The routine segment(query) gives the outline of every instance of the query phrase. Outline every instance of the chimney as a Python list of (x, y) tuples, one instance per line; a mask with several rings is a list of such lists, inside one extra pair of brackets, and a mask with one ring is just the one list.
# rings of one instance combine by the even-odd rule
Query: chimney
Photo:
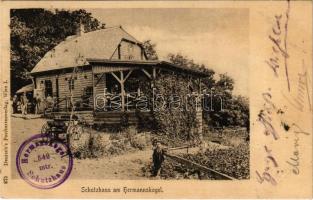
[(76, 35), (79, 36), (83, 35), (85, 32), (85, 28), (81, 21), (80, 20), (79, 26), (78, 26), (76, 31)]

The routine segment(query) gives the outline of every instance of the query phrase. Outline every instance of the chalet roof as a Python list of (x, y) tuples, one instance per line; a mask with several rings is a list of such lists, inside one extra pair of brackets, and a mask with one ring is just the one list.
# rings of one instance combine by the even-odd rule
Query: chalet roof
[(88, 65), (89, 64), (86, 58), (93, 58), (110, 59), (114, 53), (119, 44), (123, 39), (140, 44), (134, 37), (129, 34), (121, 27), (112, 27), (82, 34), (81, 36), (70, 36), (66, 38), (66, 39), (44, 55), (44, 56), (37, 64), (30, 73), (35, 73), (40, 72), (67, 68), (71, 67)]
[(145, 66), (158, 66), (158, 67), (170, 70), (178, 70), (200, 76), (206, 76), (206, 74), (198, 70), (176, 65), (165, 61), (127, 60), (112, 60), (111, 58), (117, 49), (119, 43), (124, 40), (140, 44), (142, 44), (121, 27), (113, 27), (85, 33), (79, 36), (76, 35), (67, 37), (64, 41), (60, 43), (51, 50), (45, 54), (43, 58), (36, 65), (31, 72), (32, 74), (42, 72), (71, 68), (79, 66), (86, 66), (92, 63), (113, 64), (124, 64), (130, 66), (138, 65)]

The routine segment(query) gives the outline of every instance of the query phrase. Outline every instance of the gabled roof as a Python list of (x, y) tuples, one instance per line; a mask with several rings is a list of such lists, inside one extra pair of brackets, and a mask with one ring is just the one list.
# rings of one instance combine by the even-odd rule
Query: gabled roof
[(118, 45), (123, 39), (136, 43), (141, 44), (134, 37), (129, 34), (121, 27), (113, 27), (85, 33), (80, 36), (70, 36), (64, 41), (60, 43), (54, 48), (45, 54), (45, 55), (37, 64), (30, 73), (35, 73), (40, 72), (67, 68), (71, 67), (88, 65), (89, 64), (86, 58), (110, 59), (114, 53)]

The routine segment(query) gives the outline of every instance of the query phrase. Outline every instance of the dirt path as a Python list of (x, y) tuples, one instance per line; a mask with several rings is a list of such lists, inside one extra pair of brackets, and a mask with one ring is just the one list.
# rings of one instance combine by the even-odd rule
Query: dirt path
[(151, 159), (152, 150), (146, 150), (144, 151), (139, 151), (134, 153), (130, 153), (122, 155), (109, 158), (107, 157), (99, 159), (74, 160), (74, 164), (73, 169), (71, 176), (72, 178), (76, 177), (94, 179), (127, 179), (147, 179), (147, 177), (144, 177), (140, 169)]
[[(143, 177), (142, 174), (141, 169), (145, 164), (151, 160), (152, 150), (143, 150), (145, 151), (140, 151), (128, 153), (123, 155), (112, 157), (106, 157), (98, 159), (86, 159), (80, 160), (75, 158), (72, 172), (69, 178), (76, 179), (84, 179), (82, 178), (92, 179), (147, 179), (147, 177)], [(11, 119), (12, 129), (12, 133), (11, 137), (12, 145), (11, 161), (12, 171), (12, 177), (17, 179), (18, 175), (15, 165), (15, 159), (16, 153), (20, 145), (27, 139), (33, 135), (40, 133), (41, 127), (47, 121), (41, 118), (37, 119), (25, 119), (13, 117)]]
[(10, 161), (12, 168), (12, 177), (13, 179), (19, 177), (16, 167), (15, 161), (17, 152), (21, 144), (26, 140), (32, 136), (40, 133), (42, 125), (46, 122), (46, 120), (41, 118), (35, 119), (25, 119), (17, 117), (11, 117), (11, 154)]

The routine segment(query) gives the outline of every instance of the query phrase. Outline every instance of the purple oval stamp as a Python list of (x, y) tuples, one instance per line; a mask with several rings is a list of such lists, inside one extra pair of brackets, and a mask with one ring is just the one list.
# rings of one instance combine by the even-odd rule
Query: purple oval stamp
[(69, 176), (71, 172), (73, 164), (73, 159), (66, 144), (56, 140), (50, 140), (44, 137), (40, 134), (33, 136), (24, 142), (22, 144), (17, 152), (16, 161), (17, 170), (22, 178), (23, 179), (32, 186), (41, 189), (49, 189), (54, 188), (58, 186), (64, 182)]

